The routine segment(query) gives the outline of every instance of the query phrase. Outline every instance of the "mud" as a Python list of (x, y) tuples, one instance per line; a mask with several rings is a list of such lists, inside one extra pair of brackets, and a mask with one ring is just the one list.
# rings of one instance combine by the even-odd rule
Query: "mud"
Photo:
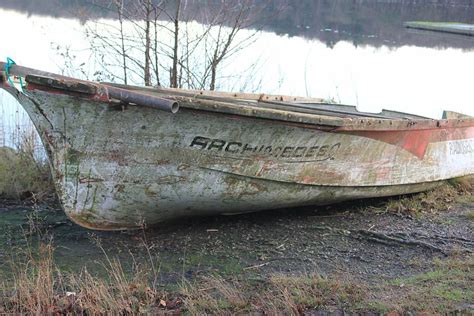
[(60, 268), (72, 272), (79, 272), (86, 267), (91, 272), (99, 274), (103, 271), (103, 263), (107, 256), (118, 257), (126, 269), (131, 269), (133, 265), (155, 266), (160, 282), (164, 287), (178, 285), (183, 279), (192, 280), (204, 275), (217, 274), (227, 277), (262, 278), (277, 273), (292, 275), (315, 273), (324, 276), (337, 276), (374, 284), (387, 280), (411, 276), (430, 271), (436, 258), (444, 259), (453, 255), (467, 254), (474, 252), (474, 235), (472, 213), (474, 198), (469, 195), (458, 198), (456, 202), (449, 203), (449, 210), (437, 212), (425, 211), (414, 213), (387, 211), (388, 199), (355, 202), (327, 207), (295, 209), (230, 216), (212, 217), (184, 220), (136, 231), (116, 232), (101, 232), (84, 229), (69, 221), (56, 204), (22, 204), (6, 201), (0, 201), (0, 228), (2, 232), (0, 239), (0, 277), (9, 278), (16, 254), (42, 240), (52, 239), (55, 250), (55, 261)]

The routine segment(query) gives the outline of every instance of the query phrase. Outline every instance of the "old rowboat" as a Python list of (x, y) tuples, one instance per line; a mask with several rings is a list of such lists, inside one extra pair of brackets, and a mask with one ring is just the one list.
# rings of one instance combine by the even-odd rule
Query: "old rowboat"
[[(423, 191), (434, 187), (444, 180), (474, 174), (474, 118), (450, 113), (438, 120), (385, 110), (378, 114), (361, 113), (349, 106), (326, 104), (322, 100), (281, 96), (241, 94), (134, 87), (81, 81), (14, 65), (1, 75), (1, 87), (14, 95), (26, 110), (37, 128), (50, 158), (52, 173), (60, 200), (67, 215), (78, 224), (95, 229), (130, 229), (180, 217), (211, 214), (229, 214), (307, 205), (319, 205), (353, 199), (395, 195)], [(23, 77), (23, 92), (17, 90), (11, 76)]]

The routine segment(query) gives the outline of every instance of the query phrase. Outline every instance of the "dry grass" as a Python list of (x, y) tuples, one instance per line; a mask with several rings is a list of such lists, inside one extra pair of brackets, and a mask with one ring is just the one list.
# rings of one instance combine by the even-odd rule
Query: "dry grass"
[(473, 280), (474, 256), (459, 256), (435, 261), (433, 270), (422, 274), (375, 285), (368, 285), (348, 279), (344, 276), (325, 278), (318, 275), (273, 275), (268, 277), (251, 279), (241, 275), (238, 279), (228, 280), (216, 275), (208, 275), (191, 282), (183, 280), (182, 286), (167, 291), (165, 286), (153, 282), (153, 269), (148, 265), (135, 266), (127, 272), (118, 259), (110, 258), (104, 250), (104, 261), (105, 274), (90, 273), (86, 268), (77, 274), (60, 271), (54, 262), (54, 249), (51, 242), (41, 243), (36, 247), (28, 248), (24, 254), (13, 257), (13, 279), (0, 285), (0, 314), (135, 314), (178, 313), (223, 315), (252, 313), (298, 315), (313, 311), (380, 312), (396, 311), (402, 313), (407, 311), (446, 312), (455, 310), (463, 303), (474, 300)]
[(53, 192), (53, 187), (48, 164), (42, 150), (42, 146), (38, 136), (30, 121), (26, 126), (24, 121), (28, 122), (26, 117), (16, 117), (15, 125), (11, 125), (10, 131), (5, 131), (4, 125), (3, 121), (0, 121), (0, 158), (0, 197), (14, 199), (19, 199), (34, 196), (40, 198)]
[(126, 274), (119, 260), (106, 258), (104, 266), (107, 272), (105, 276), (95, 276), (85, 269), (77, 275), (61, 272), (54, 263), (53, 256), (53, 248), (51, 243), (40, 243), (38, 247), (39, 253), (31, 252), (23, 255), (29, 260), (23, 260), (16, 258), (13, 264), (13, 279), (2, 284), (0, 303), (0, 313), (29, 314), (43, 315), (48, 314), (105, 314), (109, 313), (116, 314), (133, 314), (146, 313), (159, 302), (161, 297), (157, 291), (148, 286), (147, 270), (136, 267), (132, 274)]
[(193, 284), (187, 282), (181, 287), (180, 291), (184, 305), (189, 312), (194, 315), (206, 313), (224, 314), (226, 312), (230, 312), (234, 313), (239, 312), (248, 311), (251, 306), (248, 298), (245, 293), (246, 292), (238, 283), (225, 280), (218, 276), (211, 277), (205, 277), (201, 282)]
[(285, 314), (300, 314), (307, 310), (352, 310), (364, 301), (366, 291), (364, 285), (342, 278), (323, 278), (317, 275), (301, 276), (289, 276), (281, 275), (270, 278), (270, 291), (264, 293), (262, 301), (265, 310), (275, 312), (282, 312)]
[(36, 160), (29, 154), (25, 152), (17, 152), (10, 148), (0, 148), (0, 197), (15, 199), (27, 198), (36, 195), (38, 199), (53, 192), (53, 186), (51, 181), (49, 167), (46, 162)]
[(460, 196), (471, 195), (472, 189), (472, 181), (463, 180), (462, 182), (452, 182), (444, 184), (439, 187), (429, 191), (413, 195), (396, 197), (391, 198), (385, 205), (386, 211), (404, 214), (411, 214), (418, 215), (424, 213), (436, 213), (450, 210)]
[(227, 281), (218, 276), (208, 277), (194, 285), (188, 284), (181, 288), (180, 294), (183, 298), (184, 308), (192, 314), (234, 314), (254, 312), (260, 312), (266, 314), (298, 315), (311, 310), (350, 310), (362, 303), (365, 297), (364, 286), (348, 280), (323, 278), (317, 275), (288, 276), (284, 275), (274, 275), (265, 280), (260, 280), (260, 284), (253, 284), (249, 280), (237, 281)]
[(7, 288), (3, 287), (3, 296), (9, 297), (4, 303), (3, 310), (0, 312), (39, 314), (50, 313), (54, 312), (53, 307), (60, 305), (55, 294), (58, 282), (61, 278), (60, 275), (56, 275), (54, 268), (52, 257), (52, 250), (51, 246), (42, 244), (39, 248), (39, 256), (36, 258), (30, 254), (29, 260), (21, 266), (13, 265), (13, 272), (14, 281), (11, 287)]
[(60, 271), (54, 262), (54, 250), (51, 243), (40, 243), (35, 251), (30, 250), (14, 259), (12, 280), (1, 284), (0, 313), (27, 314), (141, 314), (171, 311), (187, 312), (191, 314), (223, 314), (246, 313), (254, 311), (268, 313), (299, 314), (304, 311), (320, 308), (331, 309), (350, 309), (364, 300), (364, 288), (351, 282), (326, 279), (315, 275), (290, 277), (281, 275), (277, 275), (261, 281), (257, 284), (247, 280), (234, 281), (226, 280), (219, 276), (206, 276), (192, 283), (186, 281), (175, 291), (165, 292), (159, 284), (152, 285), (153, 274), (150, 266), (134, 266), (131, 272), (126, 272), (118, 259), (109, 258), (105, 253), (104, 261), (105, 275), (97, 276), (85, 269), (79, 274), (73, 274)]

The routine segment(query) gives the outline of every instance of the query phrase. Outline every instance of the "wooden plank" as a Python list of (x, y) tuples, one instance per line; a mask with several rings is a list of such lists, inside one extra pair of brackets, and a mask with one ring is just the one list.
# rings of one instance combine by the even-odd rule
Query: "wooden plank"
[(326, 100), (319, 98), (315, 98), (295, 96), (265, 94), (263, 93), (259, 94), (253, 93), (231, 92), (212, 91), (204, 90), (195, 90), (181, 89), (158, 87), (145, 87), (124, 85), (113, 83), (102, 83), (104, 84), (123, 88), (141, 90), (159, 93), (165, 93), (167, 94), (199, 98), (200, 97), (221, 98), (225, 98), (237, 100), (264, 101), (272, 101), (295, 102), (320, 103), (324, 103)]
[(57, 89), (67, 91), (75, 92), (90, 95), (95, 95), (97, 92), (97, 88), (95, 85), (75, 80), (59, 79), (45, 76), (35, 75), (26, 75), (25, 80), (27, 83), (41, 86), (45, 86), (53, 89)]

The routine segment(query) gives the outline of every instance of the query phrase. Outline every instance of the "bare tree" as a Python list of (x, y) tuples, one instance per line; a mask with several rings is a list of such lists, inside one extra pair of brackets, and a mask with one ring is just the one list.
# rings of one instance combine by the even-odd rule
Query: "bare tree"
[(174, 35), (173, 60), (171, 72), (170, 86), (174, 88), (178, 88), (178, 57), (179, 51), (178, 53), (179, 45), (179, 31), (181, 2), (181, 0), (177, 0), (176, 11), (176, 13), (174, 17)]
[[(115, 81), (121, 81), (126, 84), (141, 82), (148, 86), (163, 84), (162, 78), (169, 78), (168, 86), (175, 88), (209, 89), (213, 91), (217, 88), (223, 61), (253, 43), (259, 30), (241, 32), (247, 28), (251, 28), (258, 17), (259, 12), (251, 0), (194, 1), (192, 8), (188, 10), (187, 5), (194, 0), (160, 0), (141, 0), (134, 2), (123, 0), (110, 0), (110, 5), (104, 7), (117, 15), (118, 23), (101, 20), (93, 20), (87, 23), (87, 32), (95, 62), (103, 69), (111, 69), (100, 77)], [(115, 69), (120, 67), (120, 73)]]
[[(238, 33), (245, 28), (251, 26), (253, 19), (248, 1), (243, 1), (232, 7), (230, 7), (224, 2), (220, 11), (220, 15), (216, 26), (218, 29), (217, 36), (214, 41), (213, 50), (209, 64), (210, 78), (209, 90), (215, 90), (217, 77), (217, 69), (225, 57), (233, 53), (233, 50), (240, 50), (244, 47), (250, 44), (256, 33), (253, 34), (247, 37), (236, 45), (235, 40)], [(227, 28), (223, 26), (228, 19), (233, 22)]]
[(159, 62), (158, 55), (159, 57), (158, 50), (159, 43), (158, 36), (158, 32), (159, 28), (158, 19), (161, 13), (161, 9), (160, 7), (161, 3), (153, 6), (154, 17), (153, 21), (154, 37), (153, 39), (154, 43), (153, 50), (154, 60), (154, 64), (153, 68), (157, 86), (161, 86), (160, 79)]
[(120, 28), (120, 41), (122, 53), (122, 60), (123, 76), (124, 84), (128, 84), (127, 71), (127, 61), (125, 49), (124, 29), (123, 28), (123, 18), (124, 0), (115, 0), (115, 1), (117, 8), (117, 12)]
[(152, 86), (151, 77), (150, 62), (151, 40), (151, 34), (150, 36), (151, 29), (151, 22), (150, 20), (152, 11), (152, 7), (151, 0), (145, 0), (141, 2), (145, 12), (145, 45), (144, 76), (145, 86)]

